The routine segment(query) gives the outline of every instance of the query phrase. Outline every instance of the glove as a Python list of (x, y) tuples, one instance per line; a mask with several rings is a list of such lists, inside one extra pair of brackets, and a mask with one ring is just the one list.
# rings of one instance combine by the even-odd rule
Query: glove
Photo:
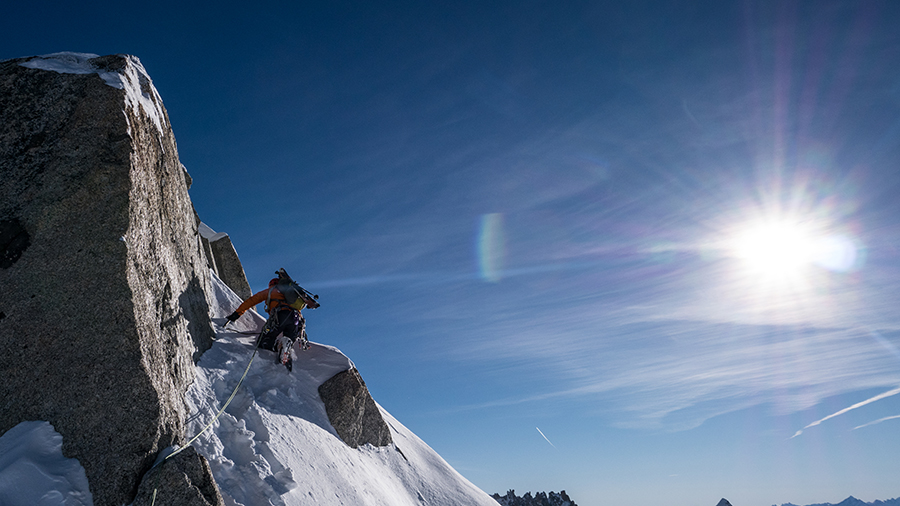
[(236, 311), (230, 315), (226, 317), (227, 321), (232, 323), (239, 319), (241, 315)]

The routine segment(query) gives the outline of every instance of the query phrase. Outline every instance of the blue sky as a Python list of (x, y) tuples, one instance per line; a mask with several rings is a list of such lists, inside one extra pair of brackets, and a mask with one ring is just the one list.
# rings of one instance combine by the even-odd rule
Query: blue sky
[[(220, 3), (91, 3), (90, 8), (24, 2), (5, 7), (0, 33), (0, 59), (64, 51), (135, 54), (148, 70), (168, 109), (182, 160), (195, 180), (190, 194), (201, 217), (212, 229), (230, 233), (254, 288), (261, 288), (280, 266), (321, 297), (322, 307), (307, 314), (311, 339), (337, 346), (354, 360), (377, 400), (485, 492), (565, 490), (581, 505), (713, 505), (723, 496), (740, 506), (839, 501), (851, 494), (868, 501), (900, 496), (900, 391), (900, 316), (897, 309), (900, 252), (900, 5), (895, 2), (418, 2)], [(781, 244), (812, 236), (815, 252), (788, 266), (771, 260), (794, 254), (774, 246), (760, 253), (739, 239), (763, 225), (782, 227)]]

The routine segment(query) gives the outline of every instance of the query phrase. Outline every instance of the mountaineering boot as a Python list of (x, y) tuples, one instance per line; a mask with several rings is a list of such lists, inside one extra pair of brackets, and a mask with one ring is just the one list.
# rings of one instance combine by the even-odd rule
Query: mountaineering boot
[(292, 361), (291, 352), (293, 345), (293, 340), (282, 335), (278, 339), (276, 345), (276, 350), (279, 362), (285, 366), (290, 372), (292, 369)]

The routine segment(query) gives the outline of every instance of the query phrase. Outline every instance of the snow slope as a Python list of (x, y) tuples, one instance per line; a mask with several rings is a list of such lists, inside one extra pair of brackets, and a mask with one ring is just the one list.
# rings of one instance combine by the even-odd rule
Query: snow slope
[[(186, 396), (192, 412), (188, 422), (188, 437), (200, 436), (191, 444), (207, 458), (228, 506), (309, 505), (368, 505), (497, 506), (497, 502), (460, 475), (431, 448), (379, 406), (383, 417), (390, 427), (394, 445), (378, 448), (368, 445), (354, 450), (343, 443), (330, 424), (316, 388), (331, 376), (352, 366), (352, 362), (336, 348), (314, 342), (309, 350), (295, 353), (293, 373), (276, 363), (274, 353), (260, 350), (248, 369), (256, 337), (238, 332), (255, 333), (265, 320), (251, 310), (227, 331), (220, 330), (214, 346), (203, 355), (197, 368), (197, 376)], [(76, 460), (62, 457), (62, 438), (48, 422), (23, 422), (0, 437), (0, 506), (93, 506), (83, 467)], [(218, 324), (240, 304), (239, 298), (212, 273), (216, 300), (213, 309)], [(231, 395), (246, 370), (248, 374), (230, 404), (209, 430), (201, 434)]]
[[(391, 428), (394, 445), (378, 448), (368, 445), (354, 450), (342, 442), (330, 424), (317, 391), (318, 386), (335, 374), (352, 366), (352, 362), (336, 348), (312, 342), (310, 350), (295, 353), (294, 371), (290, 373), (275, 361), (273, 352), (261, 351), (256, 356), (238, 393), (216, 423), (193, 444), (208, 460), (228, 505), (256, 506), (260, 505), (475, 505), (496, 506), (497, 502), (460, 475), (426, 444), (379, 406), (385, 420)], [(203, 356), (198, 366), (198, 375), (187, 396), (192, 412), (188, 425), (189, 434), (199, 433), (228, 399), (246, 369), (252, 354), (255, 337), (221, 330), (217, 342)], [(218, 279), (214, 277), (217, 324), (240, 303), (240, 299)], [(263, 318), (249, 311), (237, 324), (236, 330), (254, 332), (263, 324)]]

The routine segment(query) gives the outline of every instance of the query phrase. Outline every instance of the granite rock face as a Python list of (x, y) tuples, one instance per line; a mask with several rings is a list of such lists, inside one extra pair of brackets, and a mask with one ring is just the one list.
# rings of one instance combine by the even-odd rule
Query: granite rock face
[(48, 420), (63, 437), (64, 456), (78, 459), (85, 470), (96, 506), (128, 504), (134, 499), (141, 478), (161, 449), (182, 441), (187, 410), (183, 395), (193, 379), (194, 363), (215, 337), (209, 315), (210, 277), (187, 187), (188, 176), (179, 161), (173, 133), (159, 95), (137, 57), (121, 55), (97, 56), (68, 53), (0, 62), (0, 291), (0, 435), (23, 420)]
[(252, 294), (247, 278), (235, 249), (228, 235), (225, 235), (214, 241), (210, 241), (210, 248), (215, 258), (217, 266), (217, 273), (221, 279), (243, 299), (249, 298)]
[(153, 494), (156, 490), (155, 506), (225, 506), (224, 500), (212, 477), (208, 462), (203, 456), (199, 455), (193, 447), (188, 446), (185, 450), (164, 461), (147, 473), (142, 481), (136, 498), (132, 506), (150, 506), (153, 502)]
[(337, 374), (318, 387), (318, 392), (325, 406), (329, 421), (340, 437), (348, 446), (355, 448), (367, 444), (375, 446), (386, 446), (392, 443), (390, 431), (359, 373), (355, 367)]
[(210, 266), (224, 283), (243, 299), (249, 298), (252, 294), (244, 269), (233, 244), (226, 233), (217, 233), (201, 222), (200, 233), (204, 246), (210, 261)]

